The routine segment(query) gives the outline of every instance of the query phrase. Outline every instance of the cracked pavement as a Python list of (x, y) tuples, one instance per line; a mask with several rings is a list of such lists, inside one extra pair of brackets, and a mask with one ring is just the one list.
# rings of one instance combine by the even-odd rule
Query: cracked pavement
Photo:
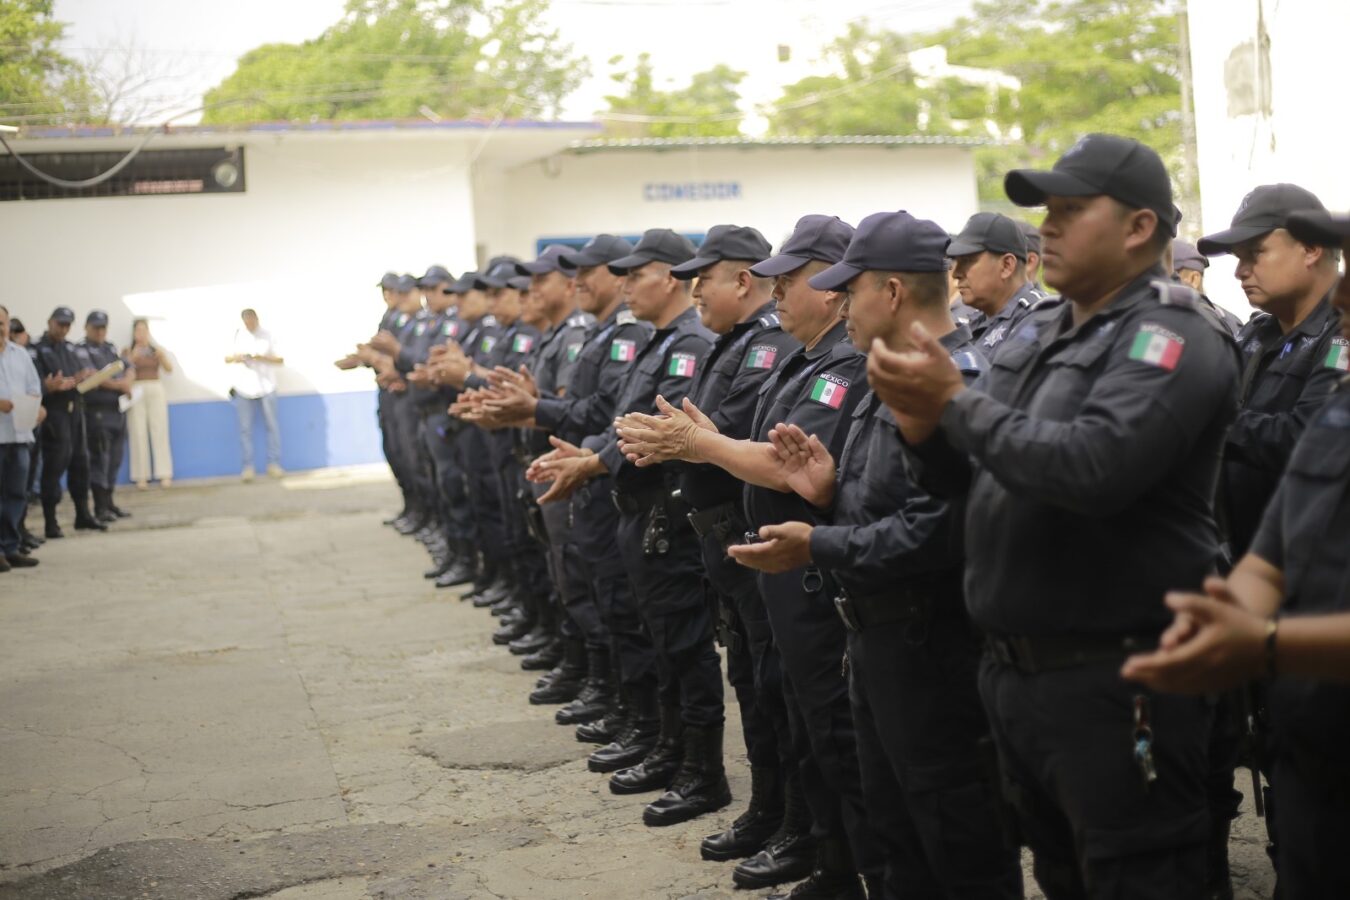
[[(640, 824), (643, 797), (617, 797), (582, 762), (588, 749), (551, 722), (553, 707), (531, 707), (524, 699), (535, 677), (490, 641), (491, 618), (424, 582), (425, 553), (378, 522), (396, 506), (396, 492), (383, 471), (359, 468), (289, 476), (279, 482), (183, 484), (168, 491), (120, 491), (119, 501), (136, 514), (105, 536), (74, 535), (43, 548), (41, 568), (2, 576), (0, 596), (0, 898), (105, 898), (349, 900), (356, 898), (723, 898), (755, 896), (732, 890), (729, 865), (701, 861), (697, 842), (738, 816), (750, 791), (733, 703), (728, 710), (728, 764), (735, 802), (719, 815), (656, 831)], [(1270, 896), (1259, 822), (1247, 815), (1236, 824), (1233, 852), (1240, 900)]]

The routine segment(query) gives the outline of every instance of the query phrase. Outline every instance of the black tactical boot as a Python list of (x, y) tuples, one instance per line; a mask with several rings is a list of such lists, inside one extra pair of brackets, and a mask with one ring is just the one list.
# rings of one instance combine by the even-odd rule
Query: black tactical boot
[(748, 808), (725, 830), (704, 838), (700, 846), (701, 857), (706, 860), (723, 861), (749, 857), (763, 849), (782, 824), (784, 808), (781, 771), (778, 766), (765, 766), (751, 763), (751, 795)]
[(529, 695), (529, 703), (536, 705), (564, 704), (574, 699), (580, 691), (586, 674), (585, 661), (585, 645), (580, 639), (566, 639), (564, 643), (564, 658), (557, 670), (558, 674), (546, 685), (538, 688)]
[(861, 881), (854, 868), (849, 848), (842, 840), (830, 839), (820, 843), (815, 867), (805, 881), (798, 883), (788, 893), (769, 895), (768, 900), (866, 900)]
[(110, 494), (106, 489), (96, 486), (91, 488), (94, 501), (94, 509), (93, 516), (99, 523), (108, 524), (116, 521), (117, 517), (110, 508)]
[(477, 606), (479, 600), (498, 584), (499, 578), (499, 572), (496, 561), (483, 554), (478, 554), (474, 575), (472, 580), (473, 586), (472, 590), (461, 597), (461, 599), (471, 601)]
[(75, 507), (76, 514), (74, 526), (76, 530), (90, 530), (104, 532), (108, 530), (106, 525), (91, 514), (89, 509), (87, 496), (75, 497), (72, 493), (72, 500)]
[(686, 725), (684, 731), (684, 759), (669, 788), (664, 794), (644, 809), (643, 822), (651, 828), (677, 824), (726, 807), (731, 803), (732, 799), (723, 764), (723, 745), (724, 725), (720, 724), (698, 726)]
[(46, 539), (59, 539), (64, 537), (64, 533), (60, 527), (57, 518), (57, 507), (54, 505), (43, 504), (44, 524), (44, 534)]
[(575, 725), (593, 721), (602, 717), (609, 709), (612, 691), (609, 676), (610, 672), (609, 653), (605, 647), (587, 649), (588, 673), (581, 691), (573, 702), (555, 713), (555, 721), (561, 725)]
[(623, 730), (608, 744), (594, 751), (588, 758), (588, 769), (593, 772), (613, 772), (634, 766), (641, 762), (656, 743), (660, 732), (659, 706), (654, 685), (632, 690), (630, 716)]
[(627, 693), (622, 684), (617, 683), (617, 669), (613, 669), (610, 677), (616, 681), (609, 705), (603, 717), (592, 722), (579, 725), (575, 731), (576, 740), (583, 743), (608, 744), (627, 726), (630, 716), (630, 707), (627, 701)]
[(114, 516), (120, 519), (132, 518), (133, 514), (119, 507), (115, 502), (115, 487), (107, 489), (107, 496), (108, 508)]
[(683, 725), (680, 708), (662, 706), (660, 714), (660, 734), (655, 744), (638, 764), (618, 771), (610, 778), (609, 787), (613, 794), (632, 794), (666, 789), (671, 783), (684, 759)]
[(814, 868), (816, 856), (816, 843), (810, 832), (812, 821), (797, 772), (784, 773), (783, 785), (784, 803), (782, 823), (777, 832), (769, 838), (764, 849), (737, 865), (733, 871), (733, 882), (738, 888), (751, 889), (764, 888), (805, 878)]
[(554, 637), (540, 649), (521, 658), (521, 669), (527, 671), (537, 671), (550, 669), (558, 664), (563, 659), (563, 645), (560, 639)]
[(553, 605), (550, 597), (529, 597), (528, 580), (518, 573), (517, 578), (520, 587), (518, 591), (521, 601), (533, 607), (534, 617), (532, 626), (528, 632), (508, 645), (508, 649), (513, 655), (524, 656), (537, 650), (546, 644), (558, 633), (557, 622), (557, 610)]

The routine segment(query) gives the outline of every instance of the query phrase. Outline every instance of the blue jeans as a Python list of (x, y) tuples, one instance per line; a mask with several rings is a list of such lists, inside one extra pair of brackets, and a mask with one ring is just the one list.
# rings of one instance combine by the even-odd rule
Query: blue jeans
[(0, 448), (0, 555), (17, 555), (20, 551), (20, 527), (26, 510), (28, 475), (32, 445), (27, 443), (1, 443)]
[(276, 396), (273, 392), (260, 398), (246, 398), (236, 395), (233, 399), (239, 423), (241, 454), (242, 465), (248, 469), (254, 466), (254, 450), (252, 434), (254, 421), (260, 410), (267, 433), (267, 465), (280, 465), (281, 455)]

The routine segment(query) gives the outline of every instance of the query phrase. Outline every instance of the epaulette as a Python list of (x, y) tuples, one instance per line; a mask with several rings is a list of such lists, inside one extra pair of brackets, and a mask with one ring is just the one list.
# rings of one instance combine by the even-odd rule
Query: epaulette
[(965, 373), (979, 375), (988, 369), (987, 361), (981, 356), (973, 351), (964, 350), (956, 353), (952, 357), (958, 369)]
[(479, 323), (481, 327), (498, 327), (499, 323), (492, 314), (488, 314), (483, 317)]
[(1190, 287), (1175, 281), (1164, 279), (1156, 279), (1149, 282), (1163, 305), (1181, 307), (1197, 311), (1201, 310), (1201, 295)]
[(759, 324), (764, 328), (768, 328), (780, 326), (781, 322), (780, 316), (776, 312), (761, 316), (758, 320)]
[(637, 324), (639, 321), (630, 309), (623, 309), (618, 312), (615, 323), (618, 326)]
[(593, 321), (589, 314), (583, 313), (578, 313), (568, 318), (566, 324), (570, 327), (588, 327)]
[(674, 332), (667, 336), (657, 350), (658, 355), (664, 355), (674, 341), (679, 336), (679, 332)]
[(1063, 303), (1063, 297), (1060, 295), (1051, 295), (1038, 292), (1039, 296), (1031, 305), (1030, 309), (1034, 311), (1058, 306)]

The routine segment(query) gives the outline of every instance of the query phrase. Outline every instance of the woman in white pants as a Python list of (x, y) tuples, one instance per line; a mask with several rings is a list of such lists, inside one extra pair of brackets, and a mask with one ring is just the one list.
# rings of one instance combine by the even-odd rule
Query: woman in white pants
[(160, 374), (172, 374), (173, 367), (167, 353), (152, 342), (147, 320), (139, 319), (134, 322), (132, 343), (125, 353), (126, 362), (135, 369), (135, 387), (141, 398), (129, 408), (127, 426), (130, 449), (130, 476), (140, 490), (146, 489), (152, 473), (164, 488), (172, 484), (173, 467), (169, 436), (168, 409)]

